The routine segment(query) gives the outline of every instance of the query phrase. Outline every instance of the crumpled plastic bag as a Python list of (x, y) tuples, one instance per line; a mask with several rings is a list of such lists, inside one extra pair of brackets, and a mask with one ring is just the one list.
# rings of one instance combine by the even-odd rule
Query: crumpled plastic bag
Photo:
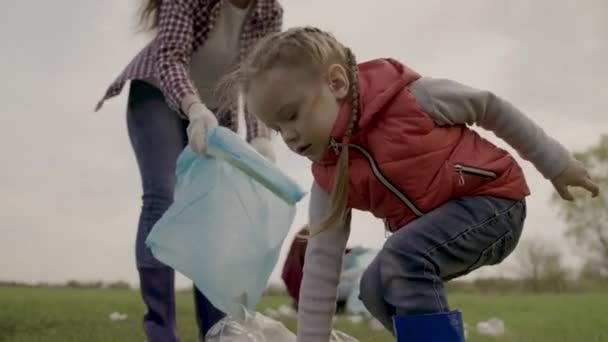
[(478, 322), (476, 326), (477, 330), (479, 334), (488, 336), (497, 337), (502, 336), (505, 332), (505, 325), (502, 320), (495, 317), (493, 317), (485, 321)]
[(122, 321), (127, 319), (128, 317), (128, 315), (126, 313), (122, 313), (118, 312), (114, 311), (116, 312), (112, 312), (109, 316), (111, 321)]
[[(258, 312), (245, 311), (243, 315), (244, 320), (235, 320), (228, 316), (218, 322), (210, 329), (205, 337), (205, 342), (296, 342), (296, 336), (280, 322), (266, 316)], [(337, 330), (333, 330), (329, 342), (359, 342), (355, 338)]]
[(272, 319), (258, 312), (252, 313), (245, 310), (244, 320), (235, 320), (228, 316), (218, 322), (210, 329), (205, 337), (205, 341), (210, 342), (269, 342), (273, 341), (282, 342), (296, 341), (295, 335), (280, 322)]
[(261, 297), (271, 273), (276, 264), (282, 244), (290, 228), (296, 213), (295, 205), (305, 194), (273, 164), (267, 161), (233, 132), (220, 126), (209, 131), (208, 151), (219, 157), (203, 158), (197, 155), (187, 146), (179, 156), (176, 167), (177, 181), (174, 194), (174, 202), (155, 225), (147, 238), (146, 243), (156, 258), (191, 279), (194, 283), (219, 310), (236, 317), (242, 314), (241, 305), (252, 311)]

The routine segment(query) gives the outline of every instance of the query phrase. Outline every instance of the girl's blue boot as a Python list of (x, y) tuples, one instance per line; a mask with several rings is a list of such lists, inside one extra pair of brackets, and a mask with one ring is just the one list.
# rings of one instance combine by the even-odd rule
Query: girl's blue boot
[(460, 311), (445, 312), (428, 314), (412, 315), (399, 315), (393, 317), (393, 326), (396, 339), (396, 342), (465, 342), (464, 331), (462, 319), (462, 315)]

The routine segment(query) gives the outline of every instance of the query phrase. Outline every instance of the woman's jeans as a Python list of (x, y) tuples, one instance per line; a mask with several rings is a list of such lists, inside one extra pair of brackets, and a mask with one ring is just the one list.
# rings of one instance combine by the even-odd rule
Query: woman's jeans
[[(163, 95), (156, 87), (138, 80), (131, 82), (128, 102), (127, 117), (128, 134), (138, 163), (143, 190), (143, 201), (136, 238), (136, 263), (139, 273), (141, 294), (148, 310), (143, 319), (143, 325), (148, 341), (179, 341), (176, 332), (174, 281), (174, 270), (156, 259), (145, 245), (145, 241), (151, 229), (172, 203), (176, 180), (175, 167), (177, 159), (187, 143), (186, 129), (189, 122), (181, 118), (166, 103)], [(194, 296), (197, 323), (202, 337), (217, 322), (224, 317), (223, 313), (216, 309), (198, 289), (194, 286)]]

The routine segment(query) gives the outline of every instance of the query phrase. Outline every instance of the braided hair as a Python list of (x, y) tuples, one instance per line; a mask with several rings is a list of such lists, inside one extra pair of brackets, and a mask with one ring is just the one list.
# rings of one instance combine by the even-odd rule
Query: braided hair
[(216, 95), (223, 109), (234, 109), (239, 91), (247, 92), (252, 80), (271, 69), (278, 66), (294, 68), (306, 68), (319, 72), (329, 65), (336, 63), (343, 65), (347, 71), (349, 83), (349, 89), (347, 97), (350, 107), (350, 115), (342, 146), (337, 163), (330, 196), (330, 208), (326, 217), (318, 227), (310, 227), (311, 236), (327, 228), (338, 226), (345, 222), (349, 211), (347, 207), (349, 176), (349, 153), (348, 144), (356, 126), (360, 111), (358, 84), (358, 70), (356, 58), (350, 48), (344, 46), (331, 34), (314, 27), (307, 26), (294, 28), (268, 35), (259, 41), (254, 47), (249, 54), (235, 70), (223, 78), (216, 90)]

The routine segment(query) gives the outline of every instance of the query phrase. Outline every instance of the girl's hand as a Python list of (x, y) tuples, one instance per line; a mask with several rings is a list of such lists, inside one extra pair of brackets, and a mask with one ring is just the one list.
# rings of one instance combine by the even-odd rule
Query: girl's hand
[(571, 159), (565, 169), (558, 175), (551, 180), (552, 183), (559, 194), (564, 200), (572, 201), (574, 198), (567, 187), (570, 186), (580, 187), (589, 191), (593, 197), (597, 197), (599, 193), (599, 189), (598, 185), (594, 183), (584, 165), (579, 161), (575, 159)]

